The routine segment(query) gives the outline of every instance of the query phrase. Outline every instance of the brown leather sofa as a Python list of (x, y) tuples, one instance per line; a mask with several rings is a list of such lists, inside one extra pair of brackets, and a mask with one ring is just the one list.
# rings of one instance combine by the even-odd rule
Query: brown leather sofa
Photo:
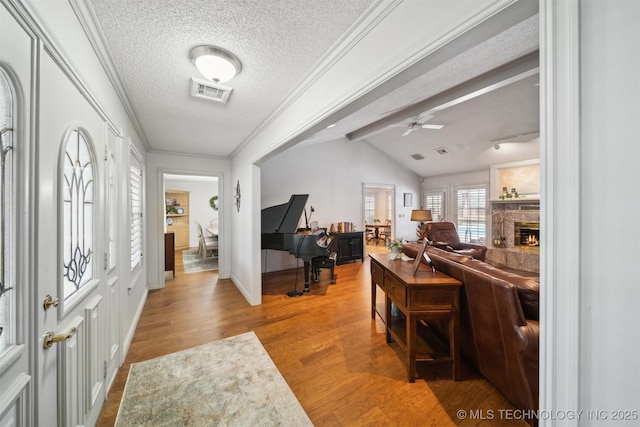
[(487, 251), (487, 247), (482, 245), (460, 242), (458, 233), (455, 224), (451, 222), (428, 222), (426, 225), (426, 235), (428, 240), (435, 246), (447, 251), (468, 255), (483, 262)]
[[(538, 377), (539, 321), (539, 283), (534, 280), (500, 270), (484, 262), (474, 259), (469, 256), (450, 252), (429, 246), (427, 252), (436, 269), (462, 282), (460, 305), (460, 346), (463, 360), (475, 368), (520, 410), (538, 410), (539, 381)], [(404, 243), (403, 250), (409, 257), (415, 257), (420, 245), (413, 243)], [(448, 330), (445, 325), (435, 324), (436, 329), (446, 336)]]

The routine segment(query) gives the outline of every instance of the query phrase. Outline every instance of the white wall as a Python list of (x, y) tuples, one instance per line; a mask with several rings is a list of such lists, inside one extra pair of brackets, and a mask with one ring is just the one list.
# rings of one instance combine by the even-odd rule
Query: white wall
[[(232, 237), (234, 244), (232, 255), (232, 277), (251, 304), (259, 304), (261, 300), (260, 225), (261, 189), (258, 165), (270, 157), (304, 140), (323, 128), (347, 116), (359, 106), (364, 106), (374, 97), (384, 95), (401, 83), (392, 79), (448, 41), (492, 15), (511, 2), (484, 0), (473, 2), (448, 2), (446, 7), (435, 7), (429, 2), (378, 3), (371, 16), (364, 19), (354, 31), (343, 39), (335, 52), (323, 59), (318, 68), (297, 86), (293, 86), (292, 91), (279, 109), (258, 128), (232, 156), (232, 183), (237, 179), (246, 184), (243, 197), (248, 199), (249, 209), (233, 217)], [(323, 167), (311, 158), (308, 166)], [(434, 24), (425, 26), (425, 16)], [(399, 80), (409, 77), (410, 71)]]
[(189, 218), (190, 222), (189, 226), (190, 236), (189, 241), (192, 248), (199, 245), (197, 228), (195, 222), (199, 223), (205, 230), (210, 224), (211, 220), (218, 220), (218, 212), (212, 209), (209, 202), (210, 198), (218, 194), (218, 179), (208, 180), (201, 180), (172, 178), (164, 180), (164, 185), (165, 191), (170, 190), (180, 190), (189, 192)]
[(541, 2), (541, 60), (542, 130), (541, 232), (545, 233), (541, 250), (541, 280), (540, 405), (552, 415), (564, 411), (586, 411), (581, 418), (572, 420), (546, 419), (540, 425), (637, 425), (640, 414), (640, 343), (638, 337), (640, 290), (638, 283), (639, 199), (634, 197), (640, 184), (640, 170), (637, 166), (640, 156), (640, 84), (637, 77), (640, 73), (640, 3), (633, 1), (610, 2), (586, 0), (577, 2)]
[(218, 177), (220, 193), (218, 214), (220, 231), (219, 246), (219, 268), (218, 273), (220, 278), (229, 278), (229, 255), (231, 243), (227, 236), (230, 235), (228, 218), (232, 208), (228, 179), (230, 166), (228, 160), (210, 157), (182, 155), (176, 155), (165, 153), (149, 152), (147, 157), (146, 174), (146, 190), (147, 213), (146, 217), (148, 233), (147, 269), (150, 288), (154, 289), (164, 287), (164, 247), (163, 242), (165, 201), (164, 194), (164, 174), (203, 176)]
[[(580, 407), (585, 409), (640, 410), (640, 341), (638, 337), (640, 290), (638, 283), (638, 243), (640, 239), (640, 200), (637, 196), (640, 185), (640, 85), (640, 72), (640, 3), (636, 1), (603, 2), (599, 1), (581, 1), (580, 17), (581, 33), (581, 146), (579, 155), (582, 166), (580, 189), (580, 246), (581, 251), (580, 304)], [(640, 424), (639, 415), (631, 424)], [(602, 424), (612, 424), (611, 418)]]
[[(356, 230), (364, 231), (363, 204), (363, 183), (391, 184), (395, 186), (395, 209), (396, 215), (394, 227), (397, 236), (414, 240), (415, 232), (415, 223), (410, 222), (411, 207), (403, 207), (402, 193), (412, 192), (415, 199), (420, 187), (419, 176), (399, 165), (365, 141), (351, 142), (339, 141), (292, 148), (270, 159), (261, 165), (261, 207), (265, 208), (287, 202), (292, 194), (309, 194), (307, 213), (312, 205), (315, 210), (311, 219), (318, 222), (320, 227), (327, 227), (342, 221), (355, 223)], [(267, 271), (295, 267), (295, 259), (289, 255), (284, 256), (282, 251), (269, 251)], [(304, 227), (304, 213), (300, 225)], [(386, 219), (386, 209), (382, 217)]]

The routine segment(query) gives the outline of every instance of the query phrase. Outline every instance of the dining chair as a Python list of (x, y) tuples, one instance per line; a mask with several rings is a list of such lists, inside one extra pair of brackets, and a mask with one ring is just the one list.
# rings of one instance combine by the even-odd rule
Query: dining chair
[(218, 249), (218, 239), (211, 237), (206, 237), (203, 231), (201, 224), (196, 221), (193, 221), (196, 223), (198, 231), (198, 238), (199, 242), (198, 253), (201, 259), (203, 263), (211, 252), (212, 256)]
[(385, 222), (385, 226), (380, 228), (379, 237), (381, 239), (384, 241), (391, 238), (391, 221), (392, 220), (388, 219)]

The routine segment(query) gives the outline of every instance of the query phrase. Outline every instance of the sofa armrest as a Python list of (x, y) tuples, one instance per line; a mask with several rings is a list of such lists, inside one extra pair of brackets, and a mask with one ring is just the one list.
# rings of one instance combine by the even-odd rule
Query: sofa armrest
[(526, 325), (520, 327), (519, 330), (523, 340), (523, 346), (519, 355), (520, 363), (523, 374), (528, 383), (531, 394), (531, 401), (528, 409), (538, 409), (539, 385), (539, 321), (527, 320)]
[(523, 346), (521, 352), (521, 357), (526, 360), (535, 362), (536, 367), (538, 366), (539, 354), (539, 332), (540, 334), (539, 322), (534, 320), (527, 320), (525, 325), (519, 327), (519, 334), (521, 334)]
[(487, 247), (483, 245), (467, 243), (463, 243), (461, 242), (458, 246), (453, 248), (455, 250), (463, 250), (470, 251), (469, 253), (476, 259), (484, 262), (486, 254), (487, 250)]

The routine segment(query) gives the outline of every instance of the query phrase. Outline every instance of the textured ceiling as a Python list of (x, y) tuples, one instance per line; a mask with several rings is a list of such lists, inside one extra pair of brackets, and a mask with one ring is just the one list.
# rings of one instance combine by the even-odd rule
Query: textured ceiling
[[(232, 1), (224, 0), (88, 0), (94, 11), (111, 57), (151, 149), (156, 150), (227, 157), (281, 104), (288, 95), (332, 49), (334, 45), (371, 6), (375, 0), (323, 0), (319, 1), (275, 0)], [(375, 132), (360, 137), (422, 176), (483, 169), (489, 165), (539, 157), (538, 142), (503, 144), (500, 150), (494, 150), (492, 140), (514, 134), (538, 130), (539, 123), (538, 76), (533, 75), (473, 99), (437, 112), (429, 122), (446, 125), (442, 130), (417, 130), (403, 138), (404, 129), (383, 127)], [(407, 123), (415, 113), (402, 115), (406, 107), (433, 97), (476, 76), (536, 50), (538, 46), (538, 19), (536, 15), (487, 40), (479, 40), (465, 52), (422, 73), (418, 77), (340, 120), (335, 127), (321, 131), (303, 144), (340, 140), (351, 133), (387, 117), (393, 117), (399, 123)], [(227, 105), (190, 97), (190, 77), (202, 78), (189, 60), (189, 49), (200, 44), (213, 44), (233, 52), (242, 61), (242, 72), (226, 84), (234, 89)], [(445, 147), (450, 154), (438, 155), (433, 149)], [(410, 156), (418, 152), (424, 160), (415, 160)]]
[[(372, 0), (328, 0), (316, 1), (282, 0), (225, 1), (217, 0), (90, 0), (114, 64), (149, 144), (152, 149), (227, 157), (261, 123), (270, 115), (291, 91), (374, 1)], [(225, 85), (233, 88), (228, 104), (222, 104), (189, 96), (190, 77), (202, 78), (189, 59), (189, 49), (200, 44), (211, 44), (232, 51), (242, 62), (242, 72)]]

